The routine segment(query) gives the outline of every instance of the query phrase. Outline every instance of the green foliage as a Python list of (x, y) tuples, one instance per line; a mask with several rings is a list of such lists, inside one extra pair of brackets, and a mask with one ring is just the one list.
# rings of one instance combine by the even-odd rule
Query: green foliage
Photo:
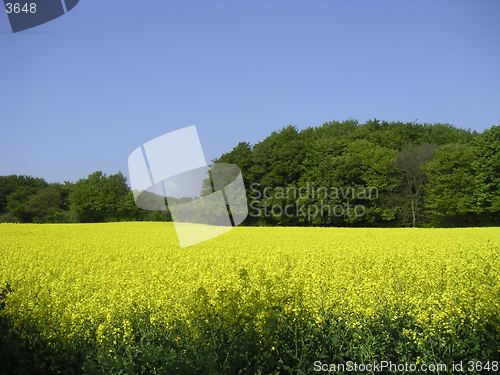
[(474, 158), (473, 151), (473, 147), (465, 144), (454, 143), (441, 146), (435, 153), (433, 160), (430, 161), (422, 168), (429, 177), (429, 181), (426, 187), (426, 192), (427, 208), (431, 211), (433, 224), (437, 226), (449, 226), (474, 225), (477, 209), (476, 200), (474, 193), (477, 189), (475, 183), (474, 172), (472, 168), (472, 163)]
[(498, 223), (500, 220), (500, 126), (494, 126), (490, 129), (488, 129), (475, 139), (474, 146), (474, 151), (475, 159), (472, 164), (472, 168), (475, 173), (475, 182), (476, 186), (475, 195), (477, 199), (479, 208), (483, 214), (483, 220), (490, 223)]
[(130, 202), (129, 188), (126, 184), (126, 179), (121, 172), (108, 176), (99, 171), (91, 174), (85, 179), (80, 179), (75, 185), (69, 197), (70, 206), (72, 210), (78, 214), (80, 222), (90, 222), (117, 221), (124, 217), (128, 217), (132, 218), (132, 214)]
[(228, 153), (223, 154), (220, 158), (213, 160), (213, 162), (218, 163), (228, 163), (237, 165), (241, 169), (242, 173), (244, 179), (248, 178), (249, 171), (252, 165), (252, 148), (248, 142), (241, 142)]
[[(214, 374), (310, 374), (318, 364), (371, 363), (385, 361), (396, 363), (442, 363), (450, 369), (453, 363), (473, 361), (500, 361), (498, 346), (498, 333), (495, 328), (499, 318), (493, 313), (482, 322), (466, 319), (440, 332), (431, 332), (404, 311), (396, 311), (388, 306), (379, 306), (377, 314), (371, 319), (348, 312), (350, 320), (359, 320), (363, 324), (351, 325), (346, 323), (345, 317), (323, 309), (319, 321), (310, 314), (299, 296), (277, 299), (263, 305), (258, 298), (252, 298), (229, 286), (226, 291), (221, 291), (216, 301), (210, 302), (203, 288), (193, 294), (192, 308), (194, 320), (187, 322), (179, 319), (174, 326), (165, 327), (151, 322), (152, 315), (147, 311), (130, 314), (131, 330), (135, 333), (131, 345), (111, 337), (105, 346), (77, 338), (71, 343), (56, 339), (49, 341), (41, 339), (37, 328), (26, 321), (21, 327), (15, 327), (6, 317), (0, 317), (1, 344), (0, 357), (5, 374), (56, 374), (62, 371), (66, 374)], [(212, 303), (223, 304), (228, 316), (216, 314)], [(0, 296), (0, 303), (12, 292), (8, 284)], [(240, 273), (242, 279), (249, 276)]]
[(14, 192), (19, 185), (18, 182), (18, 176), (14, 175), (8, 176), (0, 176), (0, 213), (7, 213), (7, 200), (10, 194)]
[(290, 125), (277, 132), (274, 132), (263, 141), (255, 145), (252, 150), (252, 166), (250, 169), (251, 176), (254, 181), (258, 181), (263, 185), (272, 187), (277, 186), (285, 186), (298, 180), (303, 170), (303, 162), (307, 149), (307, 141), (295, 127)]
[[(253, 146), (242, 142), (230, 152), (215, 161), (237, 164), (242, 170), (249, 200), (249, 212), (254, 213), (245, 220), (245, 225), (288, 225), (383, 226), (419, 226), (438, 225), (432, 209), (428, 207), (423, 188), (428, 178), (421, 167), (432, 158), (433, 151), (440, 146), (453, 143), (467, 146), (479, 135), (475, 132), (456, 128), (448, 124), (423, 124), (380, 121), (376, 119), (360, 124), (355, 120), (350, 119), (343, 122), (333, 121), (316, 128), (310, 128), (299, 131), (295, 126), (287, 126)], [(342, 193), (340, 198), (309, 196), (299, 200), (295, 195), (280, 194), (274, 190), (280, 188), (284, 191), (305, 190), (307, 186), (325, 189), (340, 189)], [(314, 218), (303, 215), (289, 215), (281, 214), (288, 206), (290, 212), (299, 212), (300, 207), (325, 209)], [(370, 187), (378, 192), (377, 198), (353, 197), (352, 191), (367, 191)], [(349, 207), (363, 206), (364, 216), (349, 215)], [(468, 226), (472, 219), (468, 216), (448, 220)], [(342, 215), (325, 214), (332, 206), (344, 211)], [(264, 198), (264, 188), (275, 193)]]
[(55, 213), (59, 211), (62, 201), (61, 196), (58, 189), (54, 187), (48, 187), (38, 191), (33, 195), (30, 198), (26, 204), (25, 207), (26, 212), (30, 214), (33, 218), (33, 222), (44, 222), (46, 216), (54, 218)]
[[(350, 119), (342, 122), (332, 121), (315, 128), (299, 129), (291, 124), (273, 133), (253, 146), (246, 142), (242, 142), (213, 162), (235, 164), (241, 169), (246, 191), (249, 215), (241, 225), (320, 226), (373, 226), (380, 227), (500, 225), (500, 125), (479, 134), (471, 130), (458, 129), (448, 124), (426, 124), (381, 121), (374, 119), (360, 125), (356, 120)], [(138, 208), (122, 173), (109, 176), (96, 172), (76, 183), (48, 184), (42, 179), (24, 176), (0, 176), (0, 222), (91, 222), (129, 220), (171, 221), (172, 217), (167, 203), (167, 210), (146, 210)], [(300, 198), (286, 191), (304, 191), (308, 187), (339, 191), (332, 197), (309, 196)], [(211, 194), (213, 181), (207, 178), (202, 187), (201, 196)], [(353, 194), (370, 189), (377, 191), (376, 198)], [(310, 207), (319, 212), (313, 217), (302, 214), (301, 208)], [(286, 193), (263, 197), (265, 190), (281, 189)], [(362, 207), (363, 215), (351, 215), (354, 206)], [(439, 148), (438, 160), (433, 161), (433, 151)], [(214, 212), (211, 207), (205, 207), (206, 213)], [(147, 199), (147, 193), (142, 193), (141, 200)], [(282, 214), (287, 209), (294, 214)], [(473, 159), (469, 157), (473, 146)], [(457, 170), (452, 164), (457, 160)], [(332, 215), (334, 208), (339, 214)]]
[(20, 176), (12, 175), (10, 176), (2, 176), (0, 183), (0, 206), (3, 205), (3, 211), (11, 212), (17, 222), (29, 222), (32, 220), (32, 216), (26, 208), (26, 205), (32, 196), (38, 191), (48, 186), (48, 184), (42, 178), (34, 178), (31, 176)]
[(422, 145), (408, 144), (403, 146), (394, 164), (401, 177), (400, 190), (407, 198), (406, 202), (406, 206), (410, 206), (408, 211), (411, 213), (411, 225), (414, 227), (421, 223), (422, 214), (424, 210), (423, 193), (423, 187), (427, 180), (427, 176), (422, 169), (425, 163), (432, 159), (434, 147), (427, 143)]

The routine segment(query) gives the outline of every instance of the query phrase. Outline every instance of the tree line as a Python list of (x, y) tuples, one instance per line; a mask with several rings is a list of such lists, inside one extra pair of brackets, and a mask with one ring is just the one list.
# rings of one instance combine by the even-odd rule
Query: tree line
[(136, 206), (132, 192), (126, 182), (126, 178), (121, 172), (108, 176), (99, 170), (76, 182), (48, 183), (43, 179), (30, 176), (0, 176), (0, 222), (43, 223), (88, 223), (118, 221), (172, 221), (170, 211), (152, 211), (140, 209)]
[[(406, 227), (500, 226), (500, 126), (494, 126), (480, 133), (470, 130), (458, 129), (448, 124), (424, 124), (381, 121), (374, 119), (362, 124), (353, 119), (342, 122), (333, 121), (318, 127), (299, 130), (293, 125), (274, 132), (264, 140), (252, 146), (245, 142), (239, 143), (232, 151), (221, 156), (215, 162), (234, 163), (242, 169), (249, 203), (249, 216), (244, 223), (248, 225), (288, 225)], [(354, 207), (359, 207), (358, 213), (354, 212)]]
[[(249, 215), (242, 225), (263, 226), (326, 226), (419, 227), (500, 226), (500, 125), (480, 132), (456, 128), (448, 124), (425, 124), (381, 121), (374, 119), (362, 124), (350, 119), (342, 122), (332, 121), (317, 127), (300, 130), (295, 126), (286, 126), (254, 145), (244, 141), (212, 162), (236, 164), (241, 170), (245, 184)], [(0, 222), (68, 223), (118, 221), (172, 221), (166, 198), (167, 210), (144, 210), (137, 207), (122, 172), (108, 176), (99, 171), (75, 182), (47, 183), (44, 179), (27, 176), (0, 176)]]

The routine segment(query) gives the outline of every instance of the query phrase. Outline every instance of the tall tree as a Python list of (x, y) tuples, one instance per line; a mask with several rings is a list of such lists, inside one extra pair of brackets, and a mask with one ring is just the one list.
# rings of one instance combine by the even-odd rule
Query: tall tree
[[(397, 151), (376, 145), (364, 139), (360, 139), (349, 144), (341, 155), (333, 159), (332, 167), (332, 181), (335, 186), (342, 189), (337, 200), (339, 204), (345, 206), (344, 216), (343, 218), (345, 223), (373, 224), (377, 221), (391, 220), (394, 216), (394, 207), (383, 206), (382, 202), (379, 198), (393, 189), (396, 182), (390, 178), (392, 165), (397, 156)], [(356, 210), (357, 214), (363, 212), (360, 216), (351, 214), (347, 205), (358, 206), (362, 211)]]
[(31, 176), (15, 176), (15, 183), (13, 178), (10, 182), (14, 184), (14, 190), (7, 197), (7, 211), (10, 211), (15, 217), (17, 222), (30, 222), (32, 218), (31, 214), (26, 209), (26, 205), (32, 195), (36, 194), (36, 192), (48, 186), (47, 182), (41, 178), (35, 178)]
[(425, 193), (426, 207), (429, 209), (432, 216), (431, 222), (437, 226), (466, 226), (474, 225), (477, 209), (476, 205), (474, 172), (472, 168), (472, 163), (474, 158), (473, 147), (469, 145), (456, 143), (441, 146), (434, 154), (434, 158), (425, 164), (422, 169), (428, 175), (428, 183), (425, 187)]
[(428, 144), (421, 145), (409, 144), (402, 148), (395, 162), (395, 166), (399, 170), (402, 181), (402, 186), (409, 203), (411, 211), (411, 218), (412, 226), (416, 227), (422, 212), (423, 205), (422, 198), (423, 186), (427, 181), (427, 177), (421, 168), (427, 162), (432, 158), (434, 147)]
[(8, 176), (0, 176), (0, 214), (7, 212), (7, 204), (8, 196), (14, 192), (18, 186), (18, 175), (10, 175)]
[(477, 198), (479, 207), (485, 220), (495, 225), (500, 225), (500, 125), (486, 130), (475, 139), (474, 144), (474, 149), (475, 159), (472, 165), (475, 175), (476, 190), (475, 194)]
[(42, 223), (47, 221), (47, 216), (53, 215), (59, 210), (62, 203), (61, 196), (58, 189), (52, 185), (48, 187), (40, 190), (35, 194), (31, 196), (25, 207), (26, 212), (29, 213), (35, 222), (42, 222)]
[(79, 215), (80, 221), (86, 222), (115, 221), (130, 218), (132, 214), (130, 204), (129, 189), (126, 183), (126, 179), (121, 172), (108, 177), (100, 171), (91, 174), (85, 179), (80, 179), (75, 185), (69, 198), (70, 202), (70, 207)]
[[(293, 225), (285, 215), (266, 215), (266, 206), (277, 206), (285, 204), (283, 200), (276, 201), (276, 197), (264, 197), (264, 189), (273, 189), (279, 187), (286, 187), (297, 183), (304, 170), (304, 159), (308, 146), (309, 130), (299, 132), (296, 126), (289, 125), (277, 132), (274, 132), (268, 137), (254, 146), (252, 150), (252, 165), (250, 169), (249, 178), (255, 186), (258, 186), (261, 196), (258, 200), (253, 200), (254, 207), (259, 207), (264, 216), (261, 220), (270, 224), (284, 224)], [(256, 211), (251, 206), (249, 212)], [(283, 211), (284, 207), (280, 209)]]

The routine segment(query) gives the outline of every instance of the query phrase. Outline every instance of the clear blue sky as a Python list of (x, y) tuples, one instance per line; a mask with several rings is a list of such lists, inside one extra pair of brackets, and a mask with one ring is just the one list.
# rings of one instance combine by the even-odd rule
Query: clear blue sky
[(233, 149), (240, 140), (255, 144), (289, 123), (301, 129), (333, 120), (357, 119), (361, 123), (374, 118), (389, 121), (439, 122), (480, 131), (500, 123), (500, 1), (192, 1), (82, 0), (75, 8), (60, 18), (32, 29), (12, 35), (6, 12), (0, 12), (0, 175), (22, 174), (45, 178), (49, 182), (75, 181), (97, 170), (112, 174), (120, 170), (128, 176), (127, 160), (131, 152), (145, 142), (171, 131), (196, 124), (207, 161)]

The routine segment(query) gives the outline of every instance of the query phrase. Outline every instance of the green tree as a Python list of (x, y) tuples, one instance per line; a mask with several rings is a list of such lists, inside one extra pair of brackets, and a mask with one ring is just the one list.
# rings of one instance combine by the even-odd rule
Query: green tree
[(287, 184), (298, 180), (303, 170), (302, 165), (306, 150), (306, 140), (303, 133), (302, 135), (295, 126), (290, 125), (277, 132), (274, 132), (263, 141), (257, 144), (253, 148), (251, 174), (254, 182), (257, 181), (266, 186), (283, 186)]
[(8, 211), (7, 207), (8, 199), (9, 195), (15, 191), (18, 186), (18, 175), (10, 175), (8, 176), (0, 176), (0, 214)]
[(241, 142), (228, 153), (223, 154), (220, 158), (212, 160), (215, 163), (228, 163), (236, 165), (240, 168), (244, 181), (248, 182), (249, 173), (252, 165), (252, 148), (248, 142)]
[(420, 145), (408, 144), (402, 148), (394, 164), (401, 176), (401, 193), (407, 197), (407, 203), (410, 208), (411, 220), (411, 224), (414, 228), (419, 224), (423, 211), (423, 187), (427, 181), (427, 177), (421, 168), (427, 162), (431, 159), (435, 148), (429, 144)]
[(26, 204), (25, 207), (26, 212), (32, 217), (34, 222), (42, 222), (42, 223), (47, 221), (47, 216), (53, 215), (60, 210), (62, 202), (61, 196), (58, 189), (53, 186), (49, 186), (49, 187), (39, 190), (36, 194), (32, 195)]
[(500, 125), (486, 130), (475, 139), (474, 144), (474, 151), (475, 159), (472, 164), (472, 167), (475, 172), (475, 181), (476, 189), (475, 194), (481, 214), (483, 220), (494, 225), (500, 225)]
[(66, 181), (63, 183), (50, 183), (49, 186), (55, 188), (59, 193), (61, 197), (61, 209), (65, 210), (69, 210), (70, 206), (69, 197), (73, 189), (75, 184), (71, 182)]
[[(213, 163), (227, 163), (237, 165), (241, 171), (245, 187), (245, 192), (247, 197), (250, 196), (250, 191), (249, 187), (252, 183), (251, 179), (250, 170), (253, 164), (252, 159), (252, 148), (248, 142), (241, 142), (228, 153), (224, 154), (219, 158), (213, 160)], [(204, 182), (203, 190), (199, 196), (205, 196), (212, 193), (212, 182), (210, 181)], [(244, 225), (250, 225), (256, 220), (251, 216), (247, 216), (244, 222)], [(230, 172), (231, 182), (236, 177)], [(250, 210), (249, 206), (250, 202), (247, 200), (247, 209)], [(213, 166), (210, 167), (213, 171)]]
[[(261, 220), (255, 219), (256, 222), (264, 223), (274, 225), (278, 224), (283, 225), (295, 225), (297, 222), (297, 218), (293, 217), (270, 215), (266, 216), (266, 206), (282, 206), (282, 211), (284, 210), (285, 200), (273, 196), (270, 198), (264, 198), (263, 189), (273, 189), (279, 187), (286, 187), (292, 185), (297, 185), (299, 179), (304, 170), (304, 160), (308, 147), (310, 130), (306, 130), (299, 132), (296, 126), (289, 125), (277, 132), (273, 132), (270, 136), (257, 144), (252, 149), (252, 165), (250, 169), (249, 178), (257, 189), (261, 194), (261, 199), (257, 200), (253, 200), (249, 203), (261, 209)], [(248, 210), (251, 214), (254, 210), (251, 206)]]
[(80, 179), (75, 185), (69, 197), (70, 205), (71, 209), (77, 213), (81, 222), (90, 222), (113, 221), (128, 219), (133, 218), (133, 211), (130, 204), (130, 200), (129, 189), (126, 183), (126, 179), (121, 172), (108, 177), (100, 171), (91, 174), (85, 179)]
[(10, 211), (18, 222), (31, 222), (32, 216), (26, 209), (26, 205), (32, 195), (36, 194), (36, 192), (48, 186), (47, 182), (41, 178), (34, 178), (31, 176), (26, 176), (15, 176), (15, 178), (11, 178), (8, 183), (12, 185), (14, 190), (6, 197), (7, 205), (7, 211)]
[(474, 195), (475, 189), (475, 181), (474, 172), (472, 168), (472, 163), (474, 159), (473, 147), (469, 145), (457, 143), (453, 143), (442, 146), (435, 151), (433, 159), (426, 163), (421, 169), (428, 175), (428, 182), (425, 187), (425, 196), (426, 206), (429, 210), (432, 216), (431, 222), (437, 226), (470, 226), (475, 224), (475, 218), (477, 209), (476, 204), (476, 199)]
[[(394, 207), (384, 207), (379, 199), (394, 188), (395, 182), (390, 177), (392, 165), (397, 155), (397, 151), (376, 145), (364, 139), (360, 139), (348, 144), (341, 156), (335, 157), (332, 162), (331, 183), (341, 191), (334, 203), (344, 205), (344, 222), (354, 224), (368, 223), (373, 224), (378, 221), (390, 220), (394, 218)], [(363, 213), (360, 217), (349, 212), (349, 206), (359, 206)]]

